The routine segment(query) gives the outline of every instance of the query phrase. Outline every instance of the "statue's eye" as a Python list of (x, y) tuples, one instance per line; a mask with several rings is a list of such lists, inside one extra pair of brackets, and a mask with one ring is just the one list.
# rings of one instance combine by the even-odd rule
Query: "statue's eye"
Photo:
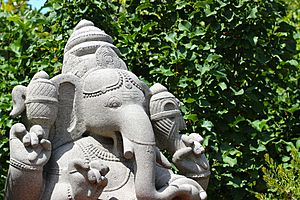
[(117, 108), (121, 106), (122, 105), (121, 100), (117, 97), (113, 96), (115, 97), (108, 98), (110, 99), (108, 100), (105, 106), (108, 107), (113, 108)]
[(172, 102), (167, 102), (164, 106), (164, 111), (174, 110), (178, 109), (177, 105)]

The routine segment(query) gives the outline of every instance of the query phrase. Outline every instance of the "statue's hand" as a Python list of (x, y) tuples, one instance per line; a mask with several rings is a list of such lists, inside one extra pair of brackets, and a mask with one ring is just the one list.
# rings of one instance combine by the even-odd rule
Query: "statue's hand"
[(201, 143), (203, 139), (199, 134), (195, 133), (191, 133), (190, 135), (182, 135), (180, 141), (181, 139), (180, 144), (174, 154), (172, 160), (181, 173), (182, 174), (189, 177), (205, 177), (209, 175), (209, 164), (204, 154), (204, 149)]
[(76, 159), (69, 162), (68, 168), (69, 174), (69, 179), (72, 192), (72, 197), (75, 199), (84, 199), (94, 200), (98, 199), (101, 194), (108, 183), (108, 179), (104, 176), (109, 172), (109, 168), (105, 165), (102, 164), (101, 160), (95, 160), (90, 162), (89, 164), (84, 162), (84, 160)]
[(28, 132), (23, 124), (19, 123), (13, 125), (10, 131), (10, 149), (11, 165), (15, 165), (16, 167), (23, 168), (33, 169), (40, 168), (40, 169), (46, 164), (50, 157), (51, 153), (51, 145), (50, 141), (45, 138), (45, 134), (43, 129), (41, 126), (37, 125), (32, 126), (29, 132)]

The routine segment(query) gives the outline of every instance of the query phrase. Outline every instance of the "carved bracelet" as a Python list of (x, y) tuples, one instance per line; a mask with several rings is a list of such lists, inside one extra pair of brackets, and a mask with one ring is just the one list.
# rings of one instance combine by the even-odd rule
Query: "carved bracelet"
[(67, 188), (67, 196), (68, 200), (74, 200), (71, 190), (70, 184)]
[(185, 176), (192, 179), (195, 178), (206, 178), (212, 173), (210, 171), (206, 171), (206, 172), (200, 174), (196, 174), (192, 173), (184, 174)]
[(26, 164), (16, 160), (16, 159), (11, 158), (10, 161), (10, 165), (16, 168), (16, 169), (28, 171), (41, 171), (42, 169), (42, 167), (32, 166)]

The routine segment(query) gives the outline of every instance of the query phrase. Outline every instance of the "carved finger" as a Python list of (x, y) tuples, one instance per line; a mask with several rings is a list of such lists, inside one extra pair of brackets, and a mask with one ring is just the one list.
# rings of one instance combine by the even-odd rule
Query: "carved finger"
[(33, 161), (37, 159), (38, 155), (39, 155), (38, 152), (34, 151), (31, 151), (28, 155), (28, 159), (29, 161)]
[(203, 154), (205, 151), (204, 147), (197, 141), (194, 141), (193, 144), (193, 152), (197, 155)]
[(170, 183), (169, 186), (164, 187), (158, 190), (162, 195), (159, 199), (184, 199), (195, 200), (199, 200), (199, 192), (196, 188), (195, 186), (184, 183), (182, 184), (181, 182), (180, 184), (176, 183), (176, 179), (175, 181)]
[(175, 162), (183, 159), (191, 154), (192, 150), (192, 148), (190, 147), (185, 147), (187, 148), (183, 148), (176, 151), (173, 156), (172, 161)]
[(39, 139), (37, 135), (35, 134), (37, 133), (31, 132), (29, 133), (30, 137), (31, 146), (34, 148), (36, 148), (39, 144)]
[(93, 184), (98, 183), (96, 184), (100, 187), (105, 187), (107, 185), (108, 181), (106, 177), (101, 175), (100, 173), (101, 172), (96, 169), (90, 169), (87, 174), (88, 179), (91, 184)]
[(102, 176), (105, 176), (109, 171), (109, 167), (105, 165), (102, 164), (100, 160), (93, 160), (95, 161), (91, 161), (89, 165), (90, 165), (90, 168), (93, 168), (98, 170)]
[(29, 132), (23, 137), (22, 141), (25, 147), (26, 146), (27, 147), (31, 145), (31, 137)]
[(51, 142), (49, 140), (43, 139), (40, 141), (41, 146), (46, 150), (49, 151), (51, 150)]
[(71, 160), (68, 165), (68, 167), (69, 173), (73, 173), (78, 171), (82, 171), (83, 170), (87, 172), (87, 170), (91, 167), (86, 163), (85, 162), (85, 161), (81, 159), (73, 159), (75, 160)]
[(184, 177), (185, 178), (180, 178), (175, 180), (175, 181), (170, 184), (172, 185), (176, 185), (183, 189), (184, 188), (188, 189), (189, 188), (191, 192), (192, 199), (199, 199), (199, 196), (201, 200), (205, 200), (207, 197), (207, 195), (205, 191), (202, 186), (198, 184), (195, 180), (191, 179), (188, 179)]
[(39, 125), (35, 125), (31, 127), (30, 132), (35, 133), (39, 140), (43, 139), (45, 134), (44, 129)]
[(21, 123), (17, 123), (13, 125), (10, 130), (10, 139), (19, 138), (17, 139), (22, 139), (27, 133), (26, 127)]
[(194, 141), (193, 138), (192, 138), (187, 135), (182, 135), (181, 138), (182, 142), (183, 141), (186, 146), (192, 146)]
[(197, 159), (197, 164), (202, 168), (205, 170), (209, 170), (209, 163), (207, 159), (203, 153), (199, 159)]
[(206, 191), (201, 191), (199, 195), (201, 200), (206, 200), (207, 199), (207, 195)]
[(202, 143), (203, 142), (203, 138), (200, 134), (196, 133), (192, 133), (188, 136), (194, 140), (192, 141), (198, 141), (196, 142)]

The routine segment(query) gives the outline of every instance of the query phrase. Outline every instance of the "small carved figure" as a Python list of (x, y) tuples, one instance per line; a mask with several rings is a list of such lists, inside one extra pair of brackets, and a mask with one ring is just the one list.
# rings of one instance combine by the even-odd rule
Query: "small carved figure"
[[(95, 200), (99, 199), (108, 200), (155, 200), (193, 200), (206, 199), (206, 189), (210, 173), (208, 162), (204, 155), (204, 149), (201, 144), (203, 138), (195, 133), (188, 135), (181, 135), (180, 130), (185, 127), (179, 106), (179, 101), (160, 84), (156, 84), (149, 88), (132, 73), (128, 71), (127, 66), (119, 56), (120, 52), (112, 43), (111, 37), (101, 30), (95, 27), (93, 23), (83, 19), (76, 27), (66, 45), (62, 73), (50, 79), (46, 72), (40, 72), (35, 75), (28, 86), (16, 86), (12, 92), (13, 104), (12, 116), (24, 114), (25, 118), (24, 124), (18, 123), (12, 126), (10, 133), (10, 148), (11, 154), (9, 171), (6, 189), (6, 199), (42, 200)], [(159, 149), (167, 149), (173, 156), (173, 160), (181, 175), (176, 175), (170, 170), (171, 165)], [(32, 184), (27, 184), (30, 178)]]

